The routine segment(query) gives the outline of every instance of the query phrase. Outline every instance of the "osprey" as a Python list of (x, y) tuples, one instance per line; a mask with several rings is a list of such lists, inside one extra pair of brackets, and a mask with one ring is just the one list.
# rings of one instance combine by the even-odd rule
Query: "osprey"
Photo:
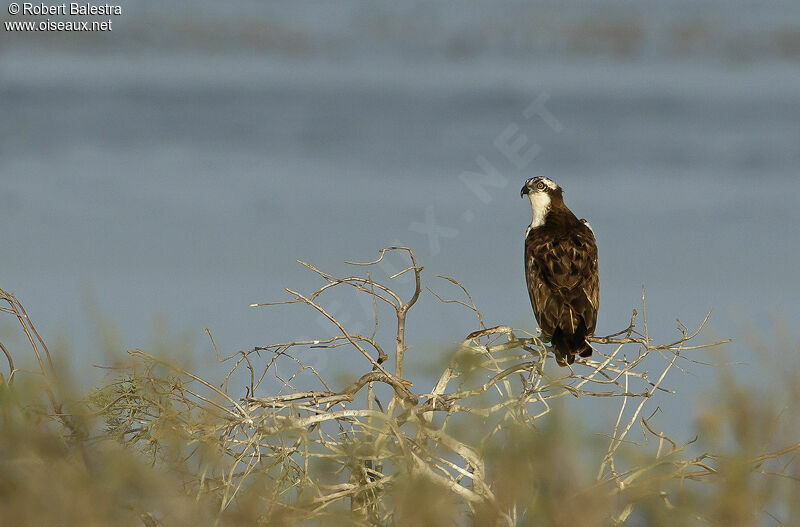
[(558, 364), (562, 366), (574, 363), (575, 355), (590, 357), (593, 350), (584, 338), (594, 334), (599, 297), (598, 254), (593, 232), (587, 221), (576, 217), (564, 203), (562, 189), (546, 176), (528, 179), (521, 190), (521, 196), (528, 195), (532, 208), (532, 221), (526, 232), (525, 247), (525, 261), (526, 279), (532, 308), (545, 340), (549, 339)]

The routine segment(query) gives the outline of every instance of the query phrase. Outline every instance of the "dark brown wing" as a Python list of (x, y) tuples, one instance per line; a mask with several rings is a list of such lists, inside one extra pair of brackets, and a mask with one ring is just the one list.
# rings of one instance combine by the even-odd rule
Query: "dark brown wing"
[(574, 333), (583, 320), (588, 334), (593, 334), (595, 328), (599, 294), (599, 285), (596, 243), (591, 229), (582, 222), (571, 222), (570, 228), (549, 228), (545, 225), (531, 230), (526, 238), (526, 278), (531, 302), (536, 319), (545, 336), (551, 336), (557, 327), (568, 333)]

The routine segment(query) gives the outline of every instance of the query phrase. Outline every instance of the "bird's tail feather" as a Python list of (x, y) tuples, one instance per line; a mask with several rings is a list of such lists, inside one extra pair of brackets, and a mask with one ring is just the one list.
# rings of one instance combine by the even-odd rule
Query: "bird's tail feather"
[(585, 325), (581, 322), (576, 332), (572, 334), (566, 333), (559, 328), (554, 331), (550, 341), (558, 364), (562, 366), (573, 363), (575, 359), (575, 355), (585, 358), (591, 357), (593, 350), (585, 340), (587, 333)]

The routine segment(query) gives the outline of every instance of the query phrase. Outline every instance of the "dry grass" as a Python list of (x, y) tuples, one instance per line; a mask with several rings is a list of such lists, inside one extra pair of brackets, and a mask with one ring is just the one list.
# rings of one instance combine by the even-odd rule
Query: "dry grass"
[[(692, 331), (680, 323), (674, 341), (660, 344), (649, 337), (644, 292), (640, 314), (634, 311), (627, 328), (614, 335), (592, 338), (596, 354), (565, 369), (558, 368), (538, 337), (506, 326), (487, 328), (466, 289), (454, 279), (445, 279), (458, 295), (452, 298), (430, 291), (443, 302), (474, 312), (477, 330), (464, 338), (434, 382), (410, 382), (403, 373), (406, 360), (406, 318), (424, 292), (422, 268), (409, 248), (395, 247), (382, 250), (377, 261), (351, 265), (365, 273), (338, 277), (303, 263), (323, 280), (323, 286), (307, 294), (289, 289), (290, 303), (301, 304), (328, 320), (337, 333), (319, 339), (263, 345), (218, 360), (230, 366), (223, 378), (211, 381), (163, 358), (131, 349), (129, 363), (117, 367), (109, 383), (69, 402), (45, 343), (15, 297), (1, 290), (2, 311), (17, 319), (38, 365), (37, 373), (16, 369), (14, 352), (2, 347), (10, 370), (0, 378), (0, 444), (3, 472), (0, 500), (4, 523), (19, 525), (253, 525), (332, 524), (355, 525), (736, 525), (789, 524), (800, 515), (798, 412), (790, 404), (800, 392), (795, 375), (782, 375), (780, 384), (756, 393), (722, 367), (714, 390), (699, 406), (697, 436), (660, 430), (655, 416), (660, 399), (681, 396), (669, 390), (669, 376), (696, 365), (697, 350), (722, 344), (697, 342), (708, 316)], [(376, 316), (371, 334), (354, 333), (325, 307), (327, 294), (348, 287), (369, 298)], [(341, 353), (345, 347), (359, 354), (364, 371), (344, 384), (309, 363), (315, 353)], [(586, 398), (615, 409), (601, 442), (578, 415)], [(406, 255), (407, 267), (384, 280), (372, 279), (384, 257)], [(246, 383), (246, 397), (231, 396), (239, 390)], [(391, 336), (378, 330), (391, 325)]]

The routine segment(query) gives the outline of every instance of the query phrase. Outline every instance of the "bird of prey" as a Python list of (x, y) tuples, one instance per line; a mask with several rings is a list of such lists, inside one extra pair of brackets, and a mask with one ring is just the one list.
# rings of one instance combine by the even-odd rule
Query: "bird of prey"
[(535, 177), (527, 180), (521, 191), (521, 196), (528, 195), (532, 208), (532, 221), (526, 232), (525, 247), (525, 268), (527, 285), (533, 310), (544, 340), (549, 340), (558, 364), (562, 366), (574, 363), (575, 355), (590, 357), (593, 350), (584, 338), (594, 334), (599, 300), (598, 254), (593, 231), (587, 221), (576, 217), (564, 203), (562, 189), (553, 181), (545, 177)]

